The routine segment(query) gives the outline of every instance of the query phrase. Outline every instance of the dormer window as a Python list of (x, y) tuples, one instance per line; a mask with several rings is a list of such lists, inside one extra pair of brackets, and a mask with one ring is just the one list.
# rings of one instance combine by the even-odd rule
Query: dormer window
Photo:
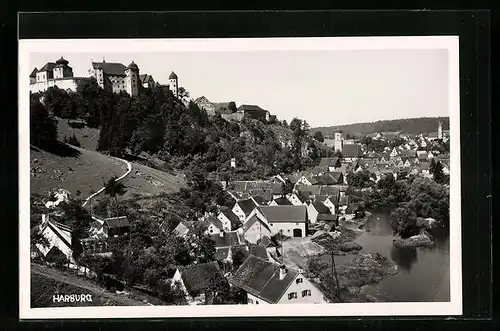
[(288, 294), (288, 300), (297, 299), (297, 292), (292, 292)]

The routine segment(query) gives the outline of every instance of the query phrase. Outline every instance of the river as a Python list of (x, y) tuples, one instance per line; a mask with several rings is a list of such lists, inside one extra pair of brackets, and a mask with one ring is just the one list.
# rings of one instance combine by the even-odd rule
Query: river
[[(383, 279), (380, 283), (368, 286), (366, 292), (385, 302), (446, 302), (450, 300), (449, 235), (434, 231), (436, 247), (431, 249), (427, 248), (393, 248), (393, 235), (388, 212), (382, 210), (371, 213), (365, 226), (365, 230), (355, 241), (363, 247), (360, 253), (379, 253), (393, 260), (399, 268), (398, 274)], [(336, 260), (341, 264), (350, 261), (354, 256), (338, 256)]]

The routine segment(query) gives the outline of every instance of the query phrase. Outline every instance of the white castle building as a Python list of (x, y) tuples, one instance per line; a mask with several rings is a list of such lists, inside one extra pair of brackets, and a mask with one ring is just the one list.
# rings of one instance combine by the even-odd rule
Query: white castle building
[[(90, 77), (94, 77), (101, 88), (116, 93), (123, 91), (127, 92), (130, 96), (137, 96), (140, 92), (140, 88), (150, 88), (155, 84), (154, 79), (149, 75), (139, 75), (139, 66), (133, 61), (127, 66), (121, 63), (107, 62), (103, 59), (103, 62), (91, 62), (91, 68), (88, 72), (89, 77), (73, 77), (73, 70), (69, 65), (68, 61), (62, 57), (55, 62), (48, 62), (39, 70), (35, 67), (30, 76), (30, 91), (33, 93), (45, 91), (50, 87), (56, 86), (61, 89), (67, 90), (76, 91), (78, 84), (82, 81), (88, 80)], [(178, 77), (173, 71), (169, 77), (169, 81), (168, 88), (173, 92), (174, 96), (178, 97)]]

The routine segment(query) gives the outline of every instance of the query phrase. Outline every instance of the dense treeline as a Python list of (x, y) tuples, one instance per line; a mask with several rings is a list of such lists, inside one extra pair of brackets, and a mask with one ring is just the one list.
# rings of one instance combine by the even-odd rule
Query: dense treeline
[(415, 134), (424, 133), (436, 132), (439, 120), (443, 122), (443, 130), (449, 130), (449, 117), (443, 117), (429, 118), (425, 117), (423, 118), (400, 119), (396, 120), (386, 120), (368, 123), (359, 123), (346, 125), (326, 127), (320, 127), (311, 129), (312, 133), (320, 131), (326, 136), (332, 136), (334, 132), (340, 131), (356, 135), (362, 135), (377, 132), (391, 132), (400, 131), (403, 133)]

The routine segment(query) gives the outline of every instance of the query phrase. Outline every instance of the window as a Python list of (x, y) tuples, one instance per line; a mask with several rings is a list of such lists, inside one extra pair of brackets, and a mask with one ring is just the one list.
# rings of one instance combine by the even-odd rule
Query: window
[(253, 300), (250, 298), (248, 298), (247, 303), (249, 304), (253, 304)]
[(298, 284), (303, 283), (303, 279), (301, 278), (297, 278), (296, 280), (296, 284)]
[(287, 232), (290, 232), (290, 229), (288, 229)]
[(292, 292), (288, 294), (288, 298), (289, 300), (296, 299), (297, 297), (297, 292)]
[(311, 296), (311, 290), (303, 290), (302, 293), (302, 297), (309, 296)]
[(260, 303), (256, 300), (256, 302), (254, 303), (258, 304)]

